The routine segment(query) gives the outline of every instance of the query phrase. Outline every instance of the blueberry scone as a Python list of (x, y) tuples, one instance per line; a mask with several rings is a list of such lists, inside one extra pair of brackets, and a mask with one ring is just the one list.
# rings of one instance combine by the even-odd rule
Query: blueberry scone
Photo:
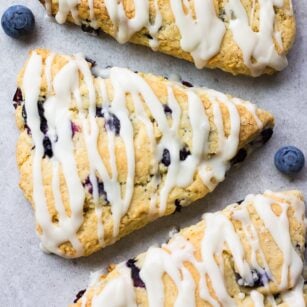
[(127, 69), (116, 67), (100, 72), (101, 77), (92, 69), (93, 61), (84, 59), (81, 55), (70, 56), (52, 53), (45, 50), (34, 50), (18, 77), (18, 88), (14, 98), (18, 125), (20, 132), (17, 148), (17, 161), (21, 176), (20, 185), (26, 197), (34, 207), (38, 234), (45, 250), (65, 257), (77, 257), (90, 254), (159, 217), (168, 215), (209, 193), (223, 180), (230, 165), (242, 162), (250, 150), (266, 142), (272, 136), (273, 116), (248, 102), (212, 90), (187, 86), (153, 75), (133, 72)]
[(304, 291), (303, 268), (305, 233), (304, 213), (305, 209), (302, 193), (295, 191), (281, 192), (277, 193), (267, 191), (263, 194), (248, 195), (243, 202), (230, 205), (222, 211), (205, 214), (202, 221), (173, 235), (169, 241), (161, 247), (152, 247), (146, 252), (135, 258), (111, 267), (108, 274), (95, 273), (87, 290), (80, 291), (73, 306), (94, 307), (102, 306), (115, 307), (123, 306), (127, 307), (146, 306), (158, 307), (171, 306), (185, 307), (202, 306), (230, 307), (234, 306), (249, 307), (305, 307), (307, 303), (307, 287)]
[(130, 42), (151, 47), (154, 50), (193, 62), (197, 68), (219, 68), (235, 75), (240, 74), (258, 76), (264, 73), (271, 73), (284, 69), (287, 65), (286, 55), (293, 44), (296, 28), (292, 5), (292, 0), (194, 0), (190, 1), (176, 0), (41, 0), (50, 15), (54, 15), (57, 21), (61, 24), (68, 21), (78, 25), (85, 31), (95, 33), (102, 31), (112, 36), (120, 43)]

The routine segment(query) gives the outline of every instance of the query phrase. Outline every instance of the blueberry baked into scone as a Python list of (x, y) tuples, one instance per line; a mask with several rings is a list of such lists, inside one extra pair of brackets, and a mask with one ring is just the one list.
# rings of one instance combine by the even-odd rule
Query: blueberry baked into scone
[(152, 247), (135, 258), (110, 267), (109, 274), (95, 273), (87, 290), (79, 291), (73, 306), (92, 307), (104, 306), (113, 307), (130, 307), (143, 306), (162, 307), (167, 306), (188, 307), (199, 306), (230, 307), (234, 306), (249, 307), (305, 307), (307, 303), (307, 288), (304, 289), (303, 270), (305, 235), (305, 208), (302, 195), (299, 191), (275, 192), (267, 191), (263, 194), (249, 195), (243, 202), (230, 205), (222, 211), (205, 214), (200, 223), (184, 229), (172, 236), (169, 242), (159, 247)]
[(264, 143), (271, 137), (274, 120), (271, 114), (248, 102), (208, 89), (191, 87), (153, 75), (133, 72), (127, 69), (114, 67), (100, 72), (101, 77), (96, 77), (92, 68), (94, 62), (79, 55), (70, 56), (53, 53), (42, 49), (33, 51), (18, 78), (18, 88), (14, 98), (18, 125), (20, 132), (17, 148), (17, 160), (20, 173), (20, 187), (34, 208), (38, 234), (44, 250), (66, 257), (77, 257), (90, 254), (143, 226), (158, 217), (168, 215), (211, 192), (224, 178), (229, 167), (244, 160), (249, 150)]
[(112, 36), (120, 43), (130, 42), (151, 47), (154, 50), (193, 62), (199, 68), (219, 68), (235, 75), (240, 74), (258, 76), (264, 73), (268, 74), (284, 69), (287, 65), (286, 55), (293, 44), (296, 29), (295, 18), (293, 14), (292, 0), (193, 0), (189, 1), (177, 0), (40, 0), (45, 6), (49, 14), (54, 15), (59, 24), (68, 21), (78, 25), (86, 32), (96, 33), (102, 31)]

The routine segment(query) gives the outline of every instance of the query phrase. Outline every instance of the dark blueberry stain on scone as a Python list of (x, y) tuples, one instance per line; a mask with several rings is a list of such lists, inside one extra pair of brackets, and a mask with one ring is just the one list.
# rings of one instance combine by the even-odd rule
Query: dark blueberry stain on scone
[(13, 103), (14, 101), (13, 105), (16, 110), (17, 106), (20, 106), (23, 100), (22, 92), (20, 88), (17, 88), (16, 92), (15, 93), (13, 99)]
[(269, 283), (271, 280), (271, 279), (267, 272), (263, 269), (263, 271), (261, 272), (255, 269), (252, 269), (251, 271), (253, 280), (251, 281), (253, 282), (249, 282), (240, 276), (240, 274), (236, 273), (235, 272), (236, 278), (236, 280), (239, 286), (248, 287), (252, 288), (253, 287), (262, 287)]
[(139, 272), (140, 274), (140, 270), (136, 265), (136, 260), (134, 259), (129, 259), (126, 263), (127, 267), (131, 269), (131, 277), (133, 281), (134, 287), (146, 288), (145, 287), (145, 285), (143, 281), (140, 277)]
[(93, 192), (93, 188), (92, 183), (89, 177), (89, 175), (82, 184), (83, 184), (84, 188), (86, 188), (91, 195)]
[(77, 294), (75, 300), (74, 299), (73, 303), (77, 303), (80, 299), (81, 297), (82, 299), (82, 297), (86, 291), (86, 289), (82, 289), (84, 290), (80, 290)]
[(37, 105), (38, 109), (39, 116), (40, 118), (40, 129), (42, 133), (46, 134), (48, 130), (48, 127), (47, 120), (44, 114), (44, 109), (43, 102), (39, 101)]
[(171, 161), (170, 153), (168, 149), (164, 149), (163, 152), (161, 161), (167, 168), (170, 165)]
[(191, 156), (191, 152), (190, 151), (187, 147), (183, 147), (180, 151), (179, 153), (180, 161), (182, 161), (186, 160), (186, 159), (190, 154)]
[(267, 143), (269, 141), (273, 134), (273, 130), (272, 128), (268, 128), (266, 129), (261, 132), (262, 140), (263, 144)]
[(246, 149), (242, 148), (241, 148), (236, 155), (231, 161), (232, 165), (233, 165), (243, 162), (247, 156), (247, 152)]
[(31, 130), (27, 124), (27, 113), (25, 107), (25, 105), (23, 105), (22, 108), (22, 117), (24, 121), (24, 127), (29, 135), (31, 134)]
[(98, 117), (105, 118), (105, 126), (106, 130), (114, 132), (117, 135), (119, 135), (120, 131), (121, 125), (120, 121), (116, 115), (109, 111), (104, 109), (101, 107), (97, 106), (96, 109), (96, 116)]
[[(96, 176), (98, 192), (99, 197), (103, 197), (106, 202), (109, 203), (109, 200), (108, 200), (106, 191), (105, 191), (103, 182), (97, 177)], [(92, 194), (93, 194), (93, 185), (89, 177), (89, 175), (84, 181), (82, 184), (83, 184), (84, 188), (86, 188), (89, 193)]]
[(237, 204), (240, 204), (238, 205), (243, 204), (241, 203), (245, 200), (241, 200), (237, 201)]
[[(90, 34), (99, 35), (100, 31), (100, 29), (96, 29), (90, 26), (89, 24), (83, 23), (81, 26), (82, 31), (83, 31)], [(90, 22), (89, 20), (88, 22)]]
[(77, 132), (80, 132), (80, 127), (78, 125), (71, 121), (71, 127), (72, 133), (72, 137), (74, 137)]
[(172, 110), (167, 104), (163, 104), (164, 113), (168, 116), (172, 114)]
[(48, 136), (45, 136), (43, 140), (44, 154), (43, 158), (47, 157), (52, 158), (53, 156), (53, 151), (51, 142)]
[(117, 135), (119, 135), (121, 126), (120, 121), (116, 115), (110, 112), (108, 112), (108, 116), (106, 120), (105, 125), (106, 129), (113, 132)]
[(181, 200), (177, 199), (175, 201), (175, 211), (173, 212), (181, 212), (182, 207), (180, 203), (180, 201)]
[(192, 85), (190, 82), (183, 80), (181, 82), (184, 86), (189, 87), (193, 87), (193, 83)]
[(97, 178), (98, 190), (99, 197), (103, 197), (107, 203), (109, 202), (107, 196), (107, 194), (104, 188), (104, 183), (98, 180)]

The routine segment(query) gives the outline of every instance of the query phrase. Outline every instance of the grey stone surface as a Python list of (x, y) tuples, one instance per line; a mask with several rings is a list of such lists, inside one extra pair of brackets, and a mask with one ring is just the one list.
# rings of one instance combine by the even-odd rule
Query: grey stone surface
[[(12, 40), (0, 29), (0, 184), (1, 191), (0, 211), (0, 306), (7, 307), (65, 306), (73, 300), (76, 293), (86, 287), (90, 272), (104, 267), (111, 262), (117, 262), (143, 251), (152, 244), (162, 243), (167, 237), (169, 231), (174, 225), (182, 227), (196, 222), (204, 212), (220, 209), (227, 204), (242, 199), (247, 193), (256, 193), (269, 189), (274, 190), (296, 188), (302, 189), (307, 197), (307, 178), (306, 169), (294, 179), (290, 179), (278, 173), (273, 164), (274, 153), (280, 146), (291, 144), (298, 146), (307, 154), (307, 68), (306, 64), (307, 42), (307, 2), (298, 0), (294, 3), (298, 24), (298, 30), (296, 42), (289, 56), (289, 67), (282, 72), (270, 77), (266, 76), (256, 79), (241, 77), (234, 77), (220, 71), (196, 70), (191, 64), (163, 55), (153, 53), (148, 49), (131, 45), (122, 46), (107, 36), (100, 39), (89, 36), (72, 26), (60, 26), (47, 19), (39, 1), (34, 0), (0, 1), (0, 15), (10, 5), (15, 3), (26, 4), (32, 9), (36, 17), (36, 33), (27, 41)], [(114, 245), (90, 257), (77, 260), (67, 260), (42, 253), (39, 248), (39, 241), (35, 234), (33, 212), (18, 187), (18, 174), (15, 161), (15, 145), (17, 138), (17, 131), (14, 120), (14, 112), (11, 101), (16, 88), (15, 82), (16, 76), (27, 56), (27, 52), (36, 47), (43, 47), (67, 53), (81, 52), (97, 61), (100, 66), (112, 65), (129, 67), (134, 70), (141, 70), (166, 75), (175, 73), (197, 85), (202, 85), (248, 99), (269, 110), (276, 116), (276, 125), (274, 137), (264, 148), (255, 153), (239, 168), (231, 171), (224, 182), (206, 199), (185, 209), (181, 213), (162, 219), (131, 235)]]

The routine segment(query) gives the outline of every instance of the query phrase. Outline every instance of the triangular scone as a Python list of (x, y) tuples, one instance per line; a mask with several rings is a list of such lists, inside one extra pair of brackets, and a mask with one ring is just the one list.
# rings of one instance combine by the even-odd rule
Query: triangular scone
[(248, 150), (267, 141), (272, 134), (273, 116), (249, 103), (212, 90), (188, 87), (161, 77), (134, 72), (119, 67), (104, 71), (106, 78), (96, 77), (91, 72), (91, 64), (79, 55), (69, 56), (51, 53), (45, 50), (35, 50), (31, 55), (18, 79), (18, 89), (15, 96), (18, 127), (21, 131), (17, 148), (17, 160), (21, 175), (20, 185), (26, 196), (34, 206), (38, 233), (46, 250), (67, 257), (77, 257), (90, 254), (159, 217), (173, 213), (176, 209), (185, 206), (209, 193), (223, 180), (230, 165), (243, 161)]
[(173, 235), (169, 242), (161, 247), (151, 247), (146, 253), (112, 267), (111, 271), (104, 275), (100, 272), (95, 273), (87, 290), (79, 293), (74, 306), (96, 307), (101, 306), (115, 307), (122, 306), (128, 307), (145, 306), (161, 307), (166, 306), (205, 306), (230, 307), (234, 306), (249, 307), (279, 306), (286, 307), (305, 307), (307, 302), (307, 287), (304, 291), (303, 266), (305, 237), (304, 208), (303, 195), (297, 191), (292, 191), (276, 193), (268, 191), (261, 195), (250, 195), (241, 203), (233, 204), (218, 212), (205, 214), (202, 221)]
[(130, 42), (150, 47), (154, 50), (193, 62), (199, 68), (218, 68), (236, 75), (241, 74), (256, 76), (284, 69), (287, 65), (286, 55), (293, 44), (296, 28), (292, 5), (292, 0), (284, 0), (278, 1), (268, 0), (255, 2), (255, 0), (193, 0), (189, 1), (175, 0), (78, 0), (40, 0), (45, 6), (50, 15), (54, 15), (58, 23), (71, 22), (80, 26), (84, 32), (96, 33), (102, 31), (112, 36), (120, 43)]

